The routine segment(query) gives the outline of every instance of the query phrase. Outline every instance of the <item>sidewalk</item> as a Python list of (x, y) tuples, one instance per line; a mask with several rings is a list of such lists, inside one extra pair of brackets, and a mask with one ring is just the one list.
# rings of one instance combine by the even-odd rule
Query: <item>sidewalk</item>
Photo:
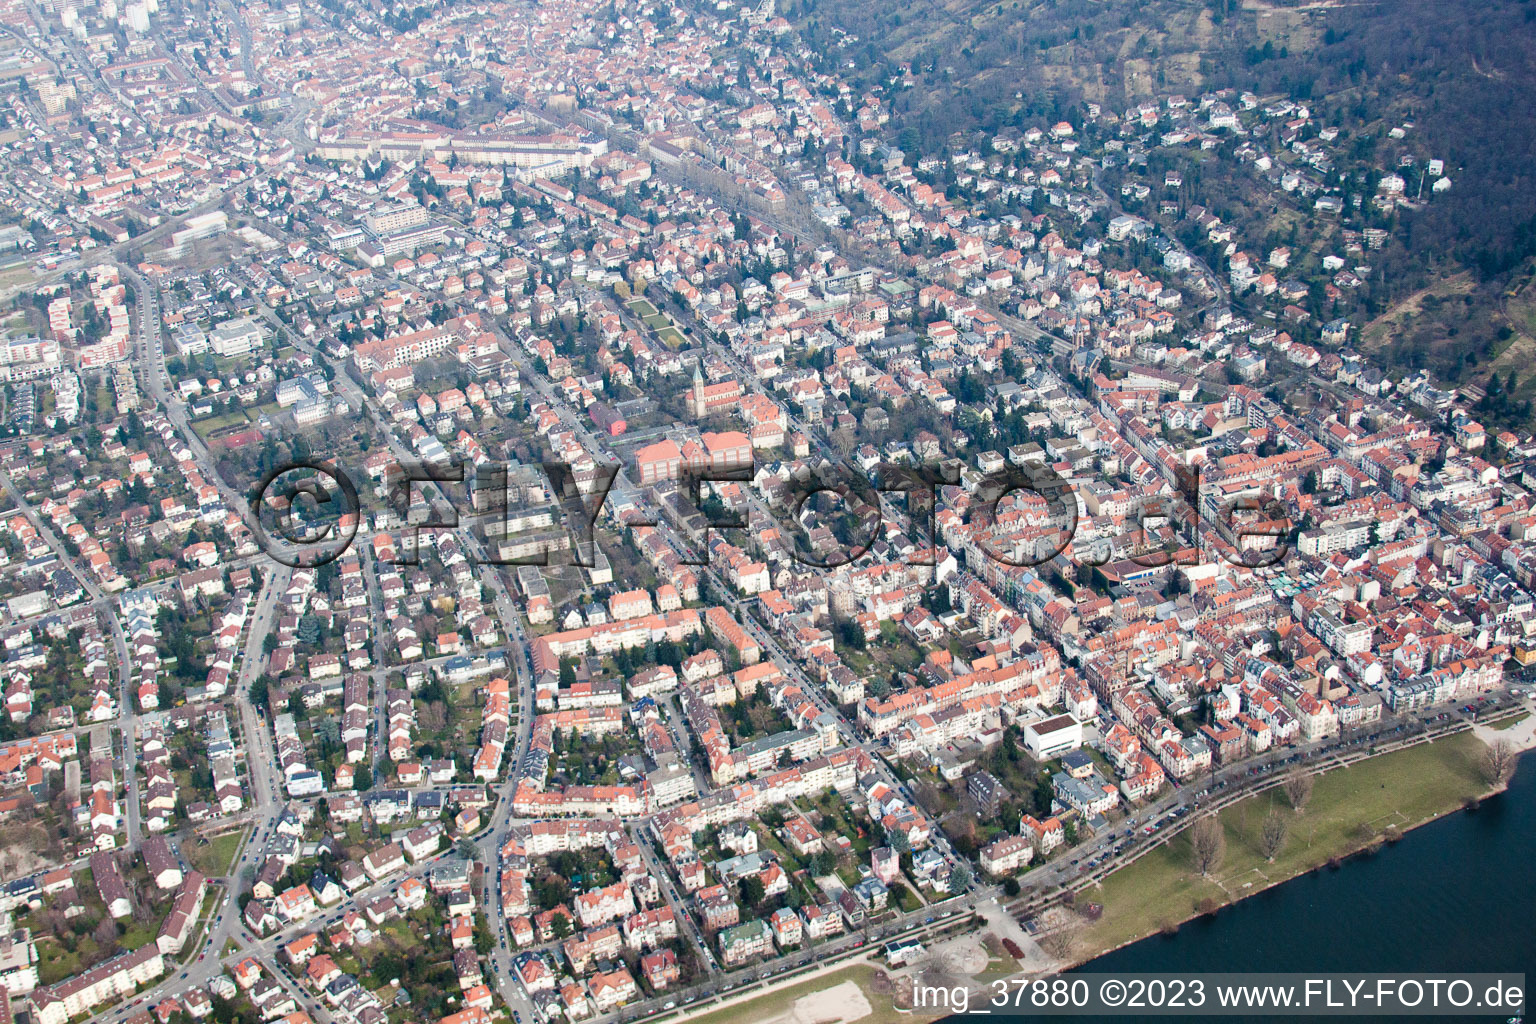
[(1536, 703), (1529, 697), (1522, 700), (1521, 707), (1530, 713), (1524, 720), (1508, 728), (1500, 729), (1479, 723), (1473, 725), (1473, 731), (1477, 738), (1486, 744), (1490, 744), (1499, 739), (1507, 740), (1520, 752), (1536, 749)]

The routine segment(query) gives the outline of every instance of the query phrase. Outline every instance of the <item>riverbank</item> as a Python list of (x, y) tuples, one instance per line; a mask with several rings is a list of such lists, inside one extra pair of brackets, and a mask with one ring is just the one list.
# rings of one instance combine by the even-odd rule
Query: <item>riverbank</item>
[(707, 1010), (685, 1018), (688, 1024), (871, 1024), (923, 1024), (936, 1018), (934, 1014), (917, 1014), (896, 1008), (889, 976), (865, 957), (852, 962), (827, 966), (781, 987), (730, 999)]
[[(1527, 971), (1536, 960), (1536, 931), (1530, 928), (1530, 908), (1536, 904), (1536, 879), (1529, 871), (1530, 851), (1536, 847), (1536, 758), (1523, 758), (1506, 789), (1481, 801), (1475, 811), (1447, 814), (1372, 855), (1349, 858), (1339, 870), (1312, 871), (1210, 915), (1192, 919), (1171, 936), (1156, 935), (1095, 959), (1081, 970), (1119, 975), (1171, 973), (1204, 974), (1234, 970), (1233, 965), (1278, 972), (1438, 973), (1464, 971)], [(1487, 1024), (1491, 1018), (1457, 1018)]]
[[(1293, 812), (1279, 788), (1248, 797), (1220, 812), (1226, 841), (1222, 862), (1205, 877), (1194, 870), (1189, 829), (1079, 896), (1103, 905), (1103, 916), (1085, 930), (1073, 958), (1078, 964), (1153, 934), (1177, 929), (1184, 922), (1355, 854), (1458, 809), (1488, 793), (1476, 763), (1485, 745), (1473, 732), (1463, 732), (1436, 741), (1374, 757), (1317, 776), (1311, 797), (1301, 815)], [(1284, 845), (1272, 863), (1260, 852), (1263, 821), (1273, 808), (1288, 826)]]

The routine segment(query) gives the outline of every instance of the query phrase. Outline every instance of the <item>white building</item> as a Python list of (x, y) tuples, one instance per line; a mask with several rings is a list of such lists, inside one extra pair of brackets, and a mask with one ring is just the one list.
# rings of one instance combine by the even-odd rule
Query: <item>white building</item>
[(248, 354), (260, 346), (262, 339), (262, 329), (250, 318), (241, 318), (216, 325), (209, 334), (209, 344), (215, 354), (224, 357), (236, 357)]
[(1041, 720), (1025, 723), (1023, 727), (1025, 748), (1034, 759), (1042, 761), (1054, 758), (1080, 747), (1083, 741), (1082, 724), (1070, 715), (1063, 714)]
[(37, 1024), (62, 1024), (106, 1001), (132, 993), (138, 985), (153, 980), (165, 973), (165, 962), (157, 945), (150, 943), (133, 952), (121, 955), (61, 983), (35, 991), (30, 998)]

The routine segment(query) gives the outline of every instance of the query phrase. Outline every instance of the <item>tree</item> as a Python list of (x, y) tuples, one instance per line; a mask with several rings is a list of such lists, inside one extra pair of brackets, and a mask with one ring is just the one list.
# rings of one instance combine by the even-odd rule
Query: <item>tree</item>
[(568, 917), (562, 913), (558, 913), (553, 917), (552, 924), (552, 928), (555, 938), (562, 940), (570, 936), (572, 930), (572, 926)]
[(888, 837), (889, 845), (898, 855), (909, 852), (911, 848), (910, 838), (906, 832), (898, 830), (889, 833)]
[(1049, 776), (1043, 774), (1037, 777), (1033, 793), (1033, 805), (1036, 816), (1043, 818), (1049, 816), (1054, 799), (1054, 792)]
[(1261, 829), (1260, 842), (1261, 851), (1269, 862), (1273, 862), (1283, 846), (1286, 838), (1287, 826), (1283, 817), (1276, 811), (1272, 809), (1264, 818)]
[(1010, 877), (1003, 881), (1003, 888), (1005, 895), (1010, 898), (1017, 897), (1021, 890), (1020, 884), (1016, 878)]
[(478, 850), (474, 842), (469, 837), (463, 837), (456, 844), (456, 851), (461, 858), (473, 864), (478, 854)]
[(476, 916), (473, 931), (474, 948), (479, 955), (484, 956), (490, 953), (494, 948), (496, 944), (495, 938), (485, 921), (484, 917)]
[(973, 879), (972, 871), (967, 864), (957, 863), (952, 869), (950, 881), (950, 892), (961, 893), (968, 889)]
[[(946, 835), (955, 843), (963, 848), (974, 849), (976, 844), (977, 827), (975, 815), (963, 811), (959, 811), (943, 819), (943, 828)], [(937, 796), (928, 802), (931, 806)], [(922, 805), (923, 801), (920, 796), (918, 804)]]
[(558, 881), (552, 878), (541, 878), (535, 880), (533, 884), (533, 895), (536, 902), (543, 905), (557, 905), (567, 896), (567, 887), (562, 881)]
[(110, 952), (116, 949), (118, 945), (118, 931), (116, 923), (110, 916), (104, 916), (97, 925), (93, 933), (93, 937), (99, 948), (105, 952)]
[(265, 710), (268, 699), (268, 681), (266, 676), (261, 676), (250, 685), (248, 695), (251, 704), (259, 710)]
[(1513, 773), (1517, 753), (1508, 739), (1500, 738), (1488, 744), (1480, 758), (1479, 767), (1485, 781), (1491, 788), (1498, 789), (1506, 785)]
[(740, 883), (739, 890), (743, 904), (750, 908), (755, 907), (762, 901), (765, 895), (764, 885), (760, 878), (755, 875), (750, 875), (743, 878)]
[(1080, 935), (1080, 924), (1074, 920), (1067, 923), (1060, 927), (1041, 936), (1039, 943), (1042, 949), (1055, 960), (1062, 961), (1069, 960), (1077, 946)]
[(1307, 803), (1310, 798), (1315, 780), (1313, 774), (1305, 769), (1297, 768), (1290, 773), (1285, 779), (1282, 786), (1288, 800), (1293, 809), (1299, 814), (1303, 812)]
[(1225, 836), (1224, 829), (1218, 817), (1213, 813), (1200, 818), (1191, 828), (1191, 840), (1194, 865), (1202, 876), (1206, 876), (1219, 865), (1225, 848)]

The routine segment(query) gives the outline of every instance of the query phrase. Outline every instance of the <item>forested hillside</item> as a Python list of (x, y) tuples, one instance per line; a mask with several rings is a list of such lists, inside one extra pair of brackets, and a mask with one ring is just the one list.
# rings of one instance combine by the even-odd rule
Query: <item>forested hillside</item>
[[(829, 65), (859, 64), (865, 87), (878, 90), (890, 106), (892, 139), (910, 152), (937, 153), (974, 133), (1071, 118), (1089, 101), (1119, 112), (1138, 100), (1228, 88), (1305, 101), (1324, 122), (1342, 125), (1361, 164), (1409, 155), (1442, 158), (1455, 186), (1442, 200), (1395, 215), (1392, 246), (1378, 256), (1381, 274), (1370, 295), (1371, 349), (1392, 368), (1426, 367), (1449, 381), (1487, 383), (1492, 372), (1519, 371), (1518, 392), (1536, 395), (1536, 375), (1524, 372), (1536, 353), (1536, 302), (1524, 292), (1536, 241), (1536, 0), (1409, 0), (1380, 3), (1142, 2), (933, 0), (897, 7), (868, 0), (790, 0), (784, 10)], [(1406, 123), (1413, 127), (1406, 144), (1388, 138), (1388, 129)], [(1437, 290), (1460, 273), (1451, 302)]]

